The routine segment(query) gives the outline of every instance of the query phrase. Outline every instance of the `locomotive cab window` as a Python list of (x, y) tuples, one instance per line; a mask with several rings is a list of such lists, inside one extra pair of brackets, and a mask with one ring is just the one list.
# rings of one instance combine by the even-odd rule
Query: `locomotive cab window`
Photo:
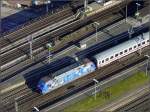
[(104, 63), (104, 60), (102, 60), (102, 63)]
[(141, 46), (141, 44), (138, 44), (138, 46)]
[(106, 61), (110, 60), (108, 59), (110, 58), (106, 58)]
[(111, 56), (110, 59), (113, 59), (113, 56)]

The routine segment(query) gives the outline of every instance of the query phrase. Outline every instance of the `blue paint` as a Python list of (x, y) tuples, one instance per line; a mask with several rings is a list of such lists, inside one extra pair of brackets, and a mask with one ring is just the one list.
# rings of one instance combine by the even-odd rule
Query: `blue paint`
[(45, 94), (61, 86), (73, 81), (73, 80), (77, 79), (82, 76), (86, 75), (96, 70), (96, 67), (94, 63), (92, 62), (88, 62), (90, 63), (79, 65), (76, 67), (72, 69), (60, 74), (60, 75), (57, 76), (52, 79), (45, 81), (42, 80), (42, 78), (39, 82), (38, 87), (43, 95), (44, 94)]

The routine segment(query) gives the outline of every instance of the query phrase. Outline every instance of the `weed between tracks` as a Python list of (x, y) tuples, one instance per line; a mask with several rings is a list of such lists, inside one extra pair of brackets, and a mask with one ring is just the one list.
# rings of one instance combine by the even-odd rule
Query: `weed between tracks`
[(97, 97), (95, 101), (94, 96), (90, 96), (76, 103), (71, 105), (63, 110), (63, 112), (93, 112), (94, 109), (98, 107), (102, 106), (110, 101), (114, 100), (120, 97), (124, 94), (138, 87), (143, 85), (148, 82), (149, 79), (150, 81), (150, 77), (148, 76), (146, 76), (144, 72), (139, 72), (119, 82), (116, 82), (118, 83), (112, 85), (112, 86), (105, 89), (98, 93), (97, 92)]

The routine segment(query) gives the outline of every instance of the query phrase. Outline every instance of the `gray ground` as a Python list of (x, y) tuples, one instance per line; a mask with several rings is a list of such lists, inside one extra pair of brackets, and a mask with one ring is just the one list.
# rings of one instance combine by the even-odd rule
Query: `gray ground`
[(138, 100), (130, 104), (119, 110), (117, 111), (120, 112), (150, 112), (150, 94), (147, 96), (145, 96)]
[(7, 7), (1, 7), (1, 11), (0, 9), (1, 13), (1, 18), (4, 18), (15, 13), (19, 12), (21, 10), (19, 9), (15, 9)]

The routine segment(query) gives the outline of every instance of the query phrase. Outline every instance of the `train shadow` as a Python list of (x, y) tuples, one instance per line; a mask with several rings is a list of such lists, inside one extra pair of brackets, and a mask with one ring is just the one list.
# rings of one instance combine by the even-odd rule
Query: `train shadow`
[(23, 27), (25, 25), (30, 23), (35, 19), (39, 17), (47, 14), (48, 11), (50, 15), (51, 13), (52, 15), (52, 11), (54, 14), (57, 10), (59, 8), (64, 7), (62, 6), (66, 4), (70, 1), (66, 2), (68, 1), (52, 1), (50, 4), (46, 5), (30, 6), (32, 7), (25, 8), (22, 10), (20, 10), (20, 11), (9, 16), (5, 17), (1, 19), (1, 32), (4, 33), (14, 31), (21, 27)]
[(26, 80), (26, 84), (32, 91), (40, 93), (39, 92), (39, 90), (37, 88), (38, 83), (41, 78), (45, 76), (49, 76), (47, 75), (51, 76), (52, 72), (53, 74), (54, 72), (59, 70), (63, 68), (76, 62), (75, 59), (74, 59), (71, 57), (67, 56), (67, 57), (62, 58), (52, 62), (49, 64), (48, 63), (43, 65), (43, 66), (33, 70), (28, 73), (24, 75), (24, 79)]

